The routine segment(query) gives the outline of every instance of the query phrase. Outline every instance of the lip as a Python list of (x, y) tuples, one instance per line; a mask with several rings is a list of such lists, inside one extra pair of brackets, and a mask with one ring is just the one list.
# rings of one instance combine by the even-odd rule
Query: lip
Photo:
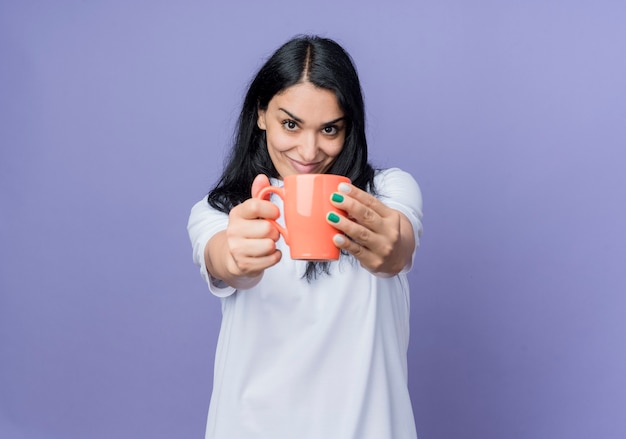
[(316, 173), (320, 166), (320, 162), (306, 163), (298, 161), (293, 159), (289, 159), (290, 162), (295, 171), (300, 174), (307, 174)]

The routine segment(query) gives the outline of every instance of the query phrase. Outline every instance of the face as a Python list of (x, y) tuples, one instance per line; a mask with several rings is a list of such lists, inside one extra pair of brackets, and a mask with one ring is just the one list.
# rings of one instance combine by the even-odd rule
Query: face
[(344, 145), (346, 124), (344, 113), (339, 106), (335, 95), (332, 91), (316, 87), (308, 81), (294, 85), (275, 95), (270, 101), (267, 109), (258, 111), (258, 127), (266, 132), (267, 146), (270, 157), (281, 178), (294, 174), (321, 173), (327, 171)]

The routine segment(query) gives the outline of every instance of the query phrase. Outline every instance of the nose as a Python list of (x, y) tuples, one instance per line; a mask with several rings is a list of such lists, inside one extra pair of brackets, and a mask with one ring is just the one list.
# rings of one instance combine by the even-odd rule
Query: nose
[(316, 157), (318, 152), (317, 139), (317, 133), (308, 131), (302, 134), (302, 136), (299, 148), (299, 154), (303, 161), (308, 162), (314, 161)]

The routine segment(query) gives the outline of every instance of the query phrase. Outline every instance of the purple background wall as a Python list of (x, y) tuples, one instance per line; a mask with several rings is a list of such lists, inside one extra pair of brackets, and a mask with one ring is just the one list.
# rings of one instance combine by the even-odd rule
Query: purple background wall
[(425, 196), (425, 234), (411, 281), (413, 287), (410, 386), (420, 438), (626, 438), (626, 171), (626, 5), (620, 1), (474, 1), (402, 2), (322, 1), (297, 4), (280, 2), (138, 1), (0, 1), (0, 437), (13, 439), (58, 438), (202, 438), (212, 381), (212, 360), (220, 318), (219, 301), (209, 295), (193, 265), (185, 227), (189, 209), (217, 178), (245, 85), (265, 57), (295, 33), (312, 32), (334, 37), (352, 53), (360, 72), (367, 100), (372, 160), (377, 166), (401, 166), (418, 178)]

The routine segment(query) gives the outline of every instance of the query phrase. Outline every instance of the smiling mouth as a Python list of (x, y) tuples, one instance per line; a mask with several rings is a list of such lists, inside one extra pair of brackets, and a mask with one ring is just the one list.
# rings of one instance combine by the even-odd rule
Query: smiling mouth
[(310, 163), (305, 163), (290, 159), (291, 163), (293, 167), (298, 173), (305, 174), (314, 173), (318, 170), (320, 166), (320, 162)]

